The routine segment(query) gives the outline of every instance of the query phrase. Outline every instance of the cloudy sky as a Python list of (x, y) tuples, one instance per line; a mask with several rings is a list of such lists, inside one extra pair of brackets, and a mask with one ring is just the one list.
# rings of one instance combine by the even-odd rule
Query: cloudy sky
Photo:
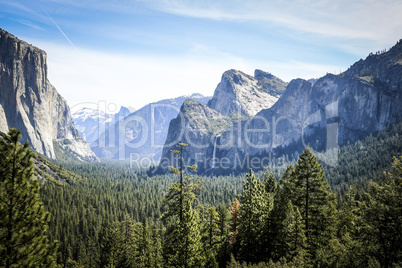
[(296, 78), (317, 78), (328, 73), (338, 73), (347, 69), (351, 64), (373, 52), (393, 46), (402, 36), (402, 0), (338, 0), (334, 1), (306, 0), (206, 0), (202, 1), (176, 0), (64, 0), (0, 0), (0, 27), (22, 39), (46, 51), (48, 55), (49, 80), (73, 107), (81, 103), (96, 103), (100, 100), (110, 104), (130, 106), (139, 108), (150, 102), (197, 92), (211, 96), (224, 70), (237, 69), (252, 75), (255, 68), (270, 72), (286, 81)]

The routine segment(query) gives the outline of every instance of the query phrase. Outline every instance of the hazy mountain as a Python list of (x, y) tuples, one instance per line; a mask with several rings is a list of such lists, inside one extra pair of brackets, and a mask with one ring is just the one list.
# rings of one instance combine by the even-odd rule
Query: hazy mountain
[(117, 121), (125, 118), (126, 116), (135, 111), (135, 109), (122, 106), (121, 107), (118, 113), (112, 114), (106, 113), (101, 109), (96, 109), (87, 107), (83, 107), (73, 112), (72, 115), (74, 123), (82, 138), (84, 138), (89, 145), (99, 139), (99, 136), (103, 134), (109, 127), (110, 125), (114, 125)]
[(202, 103), (206, 103), (212, 98), (203, 96), (200, 94), (194, 94), (190, 96), (183, 96), (176, 98), (163, 100), (149, 104), (130, 114), (108, 128), (106, 132), (101, 135), (98, 140), (91, 145), (92, 149), (98, 157), (110, 159), (121, 160), (141, 161), (145, 165), (155, 164), (160, 159), (163, 146), (166, 140), (170, 121), (178, 115), (181, 106), (186, 99), (196, 100)]

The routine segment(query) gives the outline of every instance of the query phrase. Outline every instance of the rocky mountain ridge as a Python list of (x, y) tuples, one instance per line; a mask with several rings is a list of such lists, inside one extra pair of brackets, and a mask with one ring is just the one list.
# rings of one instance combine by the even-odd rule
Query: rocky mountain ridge
[[(207, 172), (213, 169), (223, 168), (230, 173), (236, 170), (245, 171), (249, 168), (262, 169), (268, 162), (261, 161), (285, 154), (296, 154), (309, 144), (317, 152), (322, 152), (348, 143), (352, 143), (402, 120), (402, 42), (400, 41), (387, 52), (371, 54), (365, 59), (354, 64), (345, 72), (339, 75), (328, 74), (317, 80), (308, 81), (301, 79), (292, 80), (278, 100), (271, 107), (263, 109), (246, 120), (234, 121), (232, 125), (218, 136), (210, 132), (209, 142), (201, 149), (194, 150), (190, 148), (186, 154), (189, 166), (197, 163), (199, 172)], [(171, 141), (165, 145), (160, 170), (165, 171), (167, 166), (174, 165), (174, 161), (170, 158)], [(189, 143), (189, 147), (207, 139), (203, 137), (199, 140), (182, 137), (176, 141)], [(172, 125), (167, 136), (174, 136), (170, 131), (177, 133), (184, 131)], [(198, 132), (187, 125), (184, 132), (190, 132), (187, 136)], [(235, 83), (248, 86), (245, 79), (235, 79)], [(222, 103), (229, 99), (220, 97)], [(221, 166), (219, 161), (225, 161), (224, 167)]]

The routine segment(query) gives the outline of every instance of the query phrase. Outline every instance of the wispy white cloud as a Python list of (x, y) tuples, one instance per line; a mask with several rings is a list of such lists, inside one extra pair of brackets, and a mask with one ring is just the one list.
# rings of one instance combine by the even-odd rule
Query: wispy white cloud
[(14, 20), (19, 23), (27, 26), (34, 29), (43, 31), (44, 29), (38, 25), (29, 20), (21, 19), (16, 19), (18, 20)]
[[(281, 27), (305, 34), (314, 34), (313, 38), (325, 38), (334, 39), (335, 42), (342, 43), (345, 50), (354, 53), (356, 49), (354, 40), (358, 40), (360, 43), (357, 49), (361, 50), (363, 46), (379, 47), (393, 44), (402, 36), (402, 0), (357, 0), (353, 1), (347, 0), (330, 1), (326, 0), (273, 0), (269, 1), (251, 0), (246, 1), (234, 0), (205, 0), (201, 1), (185, 0), (128, 0), (124, 1), (92, 0), (70, 0), (63, 2), (64, 9), (56, 9), (68, 12), (72, 11), (67, 7), (74, 7), (103, 10), (126, 14), (146, 13), (148, 9), (190, 18), (199, 18), (213, 20), (224, 20), (240, 22), (251, 22), (262, 28), (266, 27), (268, 32), (271, 27)], [(60, 3), (56, 0), (41, 0), (42, 5), (49, 3), (56, 5)]]
[(395, 42), (396, 35), (401, 34), (402, 20), (402, 2), (398, 0), (386, 0), (382, 1), (370, 0), (362, 0), (352, 1), (348, 0), (328, 1), (304, 0), (282, 1), (284, 0), (262, 1), (257, 0), (241, 1), (209, 0), (206, 1), (172, 0), (153, 0), (150, 5), (154, 8), (166, 12), (189, 17), (223, 20), (248, 20), (273, 23), (309, 33), (342, 38), (355, 38), (371, 40), (379, 40), (383, 42)]

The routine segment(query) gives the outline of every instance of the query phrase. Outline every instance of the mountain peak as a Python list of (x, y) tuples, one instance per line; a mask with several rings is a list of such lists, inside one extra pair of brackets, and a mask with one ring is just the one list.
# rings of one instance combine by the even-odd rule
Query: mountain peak
[(269, 108), (278, 100), (277, 94), (273, 95), (269, 94), (265, 88), (268, 88), (266, 78), (259, 80), (238, 70), (231, 69), (223, 73), (221, 81), (215, 90), (213, 98), (208, 102), (208, 106), (213, 109), (226, 116), (232, 116), (244, 118), (247, 118), (254, 115), (263, 109)]
[(243, 84), (247, 82), (247, 80), (252, 80), (253, 78), (253, 77), (242, 72), (238, 70), (232, 69), (225, 71), (222, 76), (222, 80), (226, 79), (229, 83), (230, 82), (240, 85)]

